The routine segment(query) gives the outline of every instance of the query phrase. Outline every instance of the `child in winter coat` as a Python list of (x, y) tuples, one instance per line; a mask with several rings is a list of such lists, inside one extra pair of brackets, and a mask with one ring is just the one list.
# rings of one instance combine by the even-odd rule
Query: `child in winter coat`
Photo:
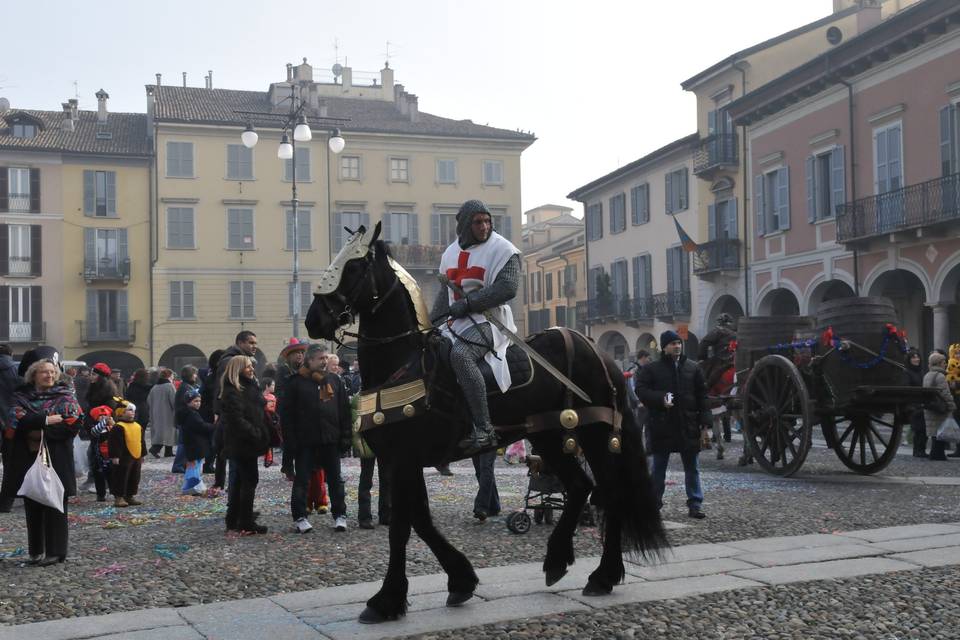
[(265, 420), (271, 431), (271, 441), (270, 446), (264, 456), (264, 467), (268, 468), (272, 466), (274, 462), (274, 447), (282, 444), (279, 415), (277, 413), (277, 400), (273, 392), (274, 384), (271, 379), (265, 386), (263, 396), (266, 402), (265, 407)]
[(139, 490), (142, 461), (147, 452), (143, 427), (135, 420), (136, 408), (134, 404), (124, 401), (115, 409), (116, 423), (109, 435), (109, 452), (112, 464), (111, 492), (114, 496), (114, 507), (138, 506), (143, 503), (135, 498)]
[(97, 493), (97, 502), (106, 502), (106, 493), (111, 475), (111, 459), (109, 453), (109, 434), (114, 426), (113, 411), (108, 405), (101, 405), (91, 408), (88, 414), (89, 420), (93, 423), (89, 430), (93, 452), (92, 461), (93, 466), (91, 470), (93, 474)]
[(176, 417), (181, 429), (182, 440), (185, 453), (185, 465), (184, 482), (181, 489), (183, 495), (201, 496), (206, 492), (207, 488), (202, 478), (201, 471), (205, 459), (209, 454), (209, 447), (210, 439), (215, 429), (214, 425), (205, 421), (199, 411), (202, 404), (200, 390), (190, 389), (184, 393), (184, 402), (177, 412)]

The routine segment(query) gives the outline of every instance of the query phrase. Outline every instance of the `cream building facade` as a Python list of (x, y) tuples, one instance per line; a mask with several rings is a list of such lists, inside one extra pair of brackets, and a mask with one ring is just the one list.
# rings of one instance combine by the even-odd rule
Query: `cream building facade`
[[(494, 214), (495, 227), (506, 237), (520, 236), (520, 154), (536, 139), (530, 134), (488, 127), (420, 112), (417, 98), (393, 80), (393, 70), (386, 66), (373, 86), (355, 87), (349, 67), (334, 84), (315, 82), (311, 65), (305, 63), (287, 67), (287, 80), (274, 83), (264, 92), (171, 86), (158, 83), (147, 87), (148, 115), (156, 147), (155, 190), (152, 259), (154, 320), (151, 326), (154, 361), (173, 367), (204, 360), (211, 351), (231, 345), (237, 332), (247, 329), (257, 332), (264, 360), (273, 360), (290, 336), (294, 294), (291, 289), (292, 258), (291, 163), (277, 160), (280, 133), (274, 118), (238, 112), (288, 112), (291, 90), (307, 104), (305, 114), (315, 130), (312, 142), (297, 144), (301, 318), (310, 304), (316, 278), (342, 244), (348, 229), (382, 223), (382, 237), (390, 242), (396, 258), (420, 281), (429, 305), (438, 288), (435, 276), (441, 252), (455, 236), (455, 214), (463, 200), (482, 198)], [(347, 119), (339, 124), (347, 147), (337, 156), (327, 149), (328, 131), (322, 131), (323, 117)], [(248, 122), (256, 127), (260, 142), (250, 151), (241, 146), (240, 135)]]

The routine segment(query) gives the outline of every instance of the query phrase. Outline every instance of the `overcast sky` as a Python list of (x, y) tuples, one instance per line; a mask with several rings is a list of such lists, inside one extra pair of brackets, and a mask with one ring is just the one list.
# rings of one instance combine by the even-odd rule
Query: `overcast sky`
[(0, 95), (19, 108), (55, 110), (79, 88), (81, 108), (96, 108), (95, 92), (102, 87), (110, 94), (111, 111), (145, 112), (144, 86), (162, 72), (165, 84), (179, 84), (184, 70), (191, 86), (203, 86), (205, 73), (212, 68), (215, 88), (266, 90), (270, 82), (285, 80), (285, 64), (305, 58), (325, 75), (337, 58), (354, 68), (354, 83), (363, 83), (382, 67), (388, 50), (397, 81), (419, 97), (419, 109), (436, 115), (536, 133), (538, 139), (522, 156), (522, 207), (526, 210), (545, 203), (566, 204), (581, 213), (581, 206), (565, 199), (568, 192), (673, 140), (695, 131), (695, 96), (680, 89), (680, 82), (736, 51), (829, 14), (832, 0), (591, 0), (491, 0), (469, 2), (458, 0), (380, 0), (271, 2), (248, 0), (167, 0), (151, 3), (123, 0), (3, 2), (4, 36), (0, 51)]

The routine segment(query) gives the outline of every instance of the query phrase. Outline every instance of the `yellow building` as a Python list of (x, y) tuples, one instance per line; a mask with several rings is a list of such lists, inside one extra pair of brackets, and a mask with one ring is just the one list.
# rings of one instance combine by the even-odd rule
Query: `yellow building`
[(149, 363), (149, 345), (144, 331), (149, 319), (149, 179), (150, 153), (145, 114), (108, 113), (106, 92), (99, 91), (97, 112), (78, 110), (76, 99), (65, 102), (61, 112), (9, 110), (0, 112), (6, 127), (0, 129), (0, 182), (0, 341), (10, 341), (17, 355), (40, 342), (58, 347), (65, 359), (103, 361), (126, 372)]
[[(429, 305), (438, 286), (434, 277), (442, 250), (455, 236), (455, 214), (462, 201), (479, 197), (492, 209), (496, 229), (510, 239), (520, 228), (520, 154), (535, 139), (532, 135), (443, 118), (419, 111), (418, 99), (393, 81), (393, 70), (386, 66), (372, 85), (354, 86), (349, 66), (331, 83), (315, 82), (311, 65), (287, 65), (286, 79), (260, 92), (163, 85), (160, 81), (147, 87), (148, 115), (156, 146), (154, 221), (152, 359), (167, 367), (203, 361), (212, 350), (230, 345), (239, 330), (254, 330), (267, 359), (273, 360), (290, 336), (295, 301), (291, 286), (293, 257), (292, 162), (276, 159), (281, 134), (276, 117), (260, 115), (289, 113), (291, 92), (305, 104), (305, 114), (314, 131), (313, 141), (297, 144), (296, 178), (299, 202), (300, 318), (311, 302), (316, 278), (342, 244), (348, 229), (383, 223), (382, 237), (391, 242), (395, 256), (422, 282)], [(329, 151), (323, 118), (336, 118), (347, 146), (338, 156)], [(255, 126), (260, 141), (252, 150), (242, 146), (240, 136), (247, 123)]]

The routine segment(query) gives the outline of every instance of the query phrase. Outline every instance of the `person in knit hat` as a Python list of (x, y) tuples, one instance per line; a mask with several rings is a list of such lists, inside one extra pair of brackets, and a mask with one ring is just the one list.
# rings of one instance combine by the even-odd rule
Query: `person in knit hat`
[(135, 420), (136, 406), (126, 401), (120, 401), (114, 413), (116, 423), (109, 436), (109, 453), (113, 467), (111, 477), (111, 492), (114, 497), (114, 507), (136, 506), (143, 503), (135, 498), (139, 490), (142, 461), (147, 451), (143, 427)]
[(683, 354), (683, 341), (675, 331), (667, 330), (660, 335), (661, 359), (639, 370), (636, 382), (637, 395), (648, 411), (647, 427), (649, 432), (650, 452), (653, 458), (653, 475), (661, 507), (663, 503), (666, 470), (671, 453), (679, 452), (684, 466), (688, 512), (690, 517), (700, 519), (705, 517), (702, 507), (703, 495), (700, 479), (698, 458), (701, 439), (701, 430), (711, 427), (711, 415), (707, 405), (705, 382), (700, 368)]
[(947, 357), (942, 352), (934, 351), (928, 355), (928, 370), (923, 379), (923, 387), (937, 389), (941, 406), (937, 407), (934, 403), (925, 403), (924, 412), (924, 419), (927, 437), (932, 441), (929, 459), (936, 461), (946, 461), (946, 443), (936, 437), (939, 429), (947, 419), (951, 419), (956, 407), (946, 376)]
[(185, 392), (182, 405), (177, 409), (177, 421), (181, 429), (185, 463), (184, 481), (181, 490), (184, 495), (203, 495), (207, 489), (201, 474), (202, 467), (205, 459), (209, 454), (209, 448), (210, 440), (215, 428), (214, 424), (205, 421), (200, 412), (202, 400), (200, 391), (190, 388)]
[(90, 446), (93, 452), (91, 471), (93, 474), (98, 502), (104, 502), (111, 475), (111, 458), (109, 452), (109, 435), (115, 424), (113, 409), (105, 404), (91, 408), (88, 414), (88, 419), (90, 438)]

